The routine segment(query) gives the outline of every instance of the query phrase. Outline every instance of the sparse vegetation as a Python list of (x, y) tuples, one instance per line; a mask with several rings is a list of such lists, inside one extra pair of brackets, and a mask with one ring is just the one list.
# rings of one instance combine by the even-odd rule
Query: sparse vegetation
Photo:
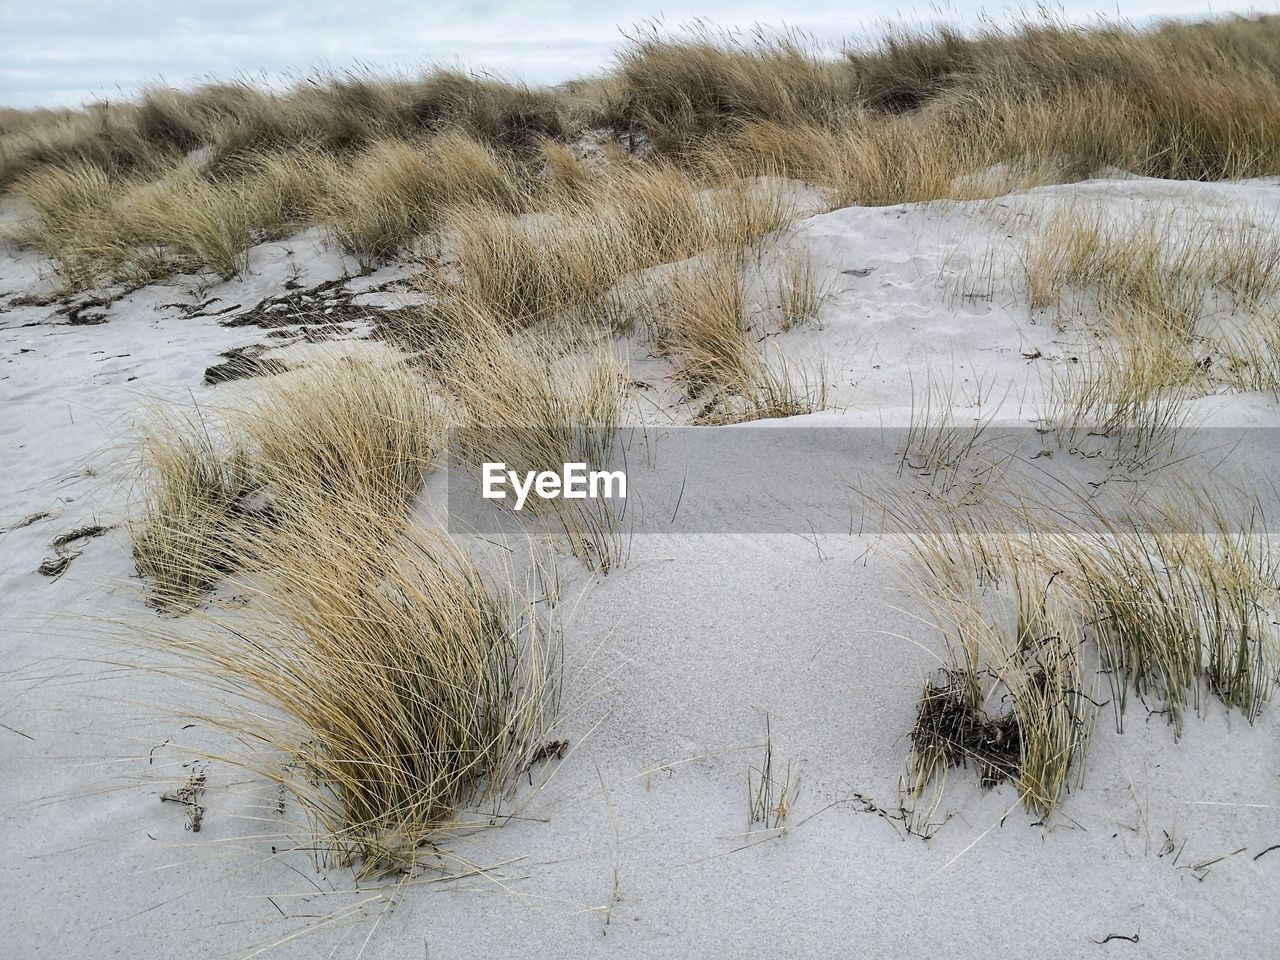
[(1213, 312), (1234, 308), (1253, 310), (1280, 292), (1280, 238), (1274, 229), (1246, 215), (1190, 220), (1172, 211), (1142, 211), (1130, 222), (1110, 220), (1101, 210), (1066, 205), (1047, 218), (1033, 236), (1026, 253), (1027, 291), (1031, 309), (1055, 307), (1061, 319), (1086, 307), (1108, 316), (1121, 312), (1152, 323), (1154, 333), (1186, 338), (1199, 333), (1203, 320)]
[(1056, 381), (1050, 418), (1064, 442), (1075, 447), (1090, 433), (1115, 439), (1120, 458), (1142, 458), (1183, 424), (1186, 401), (1221, 389), (1274, 390), (1274, 300), (1280, 289), (1280, 238), (1273, 225), (1259, 224), (1256, 217), (1240, 213), (1193, 219), (1170, 210), (1139, 210), (1129, 219), (1110, 219), (1100, 210), (1066, 205), (1045, 219), (1029, 241), (1024, 258), (1027, 297), (1033, 310), (1050, 308), (1059, 326), (1081, 325), (1098, 339), (1096, 345)]
[[(1149, 176), (1208, 180), (1280, 173), (1280, 17), (1141, 29), (1034, 22), (976, 32), (894, 33), (872, 48), (819, 53), (800, 38), (634, 37), (609, 76), (547, 92), (440, 71), (419, 79), (332, 78), (276, 93), (238, 84), (149, 91), (134, 103), (0, 120), (0, 179), (33, 213), (12, 238), (49, 256), (65, 294), (119, 292), (177, 271), (231, 278), (246, 268), (252, 245), (312, 224), (369, 272), (395, 257), (410, 260), (416, 301), (396, 312), (398, 354), (276, 366), (216, 413), (157, 419), (144, 429), (133, 557), (158, 609), (182, 614), (228, 579), (247, 604), (150, 629), (160, 668), (202, 685), (228, 709), (200, 716), (246, 748), (232, 761), (286, 789), (315, 823), (321, 846), (367, 874), (410, 863), (424, 841), (466, 825), (468, 809), (499, 806), (538, 753), (559, 685), (555, 652), (543, 614), (506, 571), (429, 529), (413, 513), (424, 480), (450, 439), (463, 466), (498, 461), (521, 473), (608, 463), (637, 386), (624, 358), (640, 353), (681, 397), (661, 411), (675, 421), (710, 427), (809, 414), (827, 407), (827, 367), (790, 358), (778, 345), (820, 326), (835, 255), (818, 268), (787, 228), (801, 213), (827, 206), (874, 206), (978, 198), (1089, 176), (1111, 166)], [(914, 396), (900, 461), (905, 470), (942, 478), (906, 538), (909, 586), (946, 648), (945, 666), (925, 684), (911, 737), (910, 785), (917, 793), (948, 767), (974, 764), (985, 787), (1009, 781), (1027, 809), (1048, 818), (1082, 777), (1102, 674), (1119, 722), (1134, 696), (1167, 715), (1176, 733), (1210, 695), (1252, 723), (1280, 681), (1278, 569), (1267, 537), (1214, 512), (1207, 530), (1172, 510), (1108, 519), (1085, 531), (1012, 505), (1002, 517), (934, 495), (948, 492), (987, 435), (986, 384), (975, 376), (970, 394), (932, 378)], [(1023, 253), (1027, 305), (1085, 347), (1051, 375), (1044, 428), (1075, 454), (1101, 435), (1129, 466), (1175, 435), (1191, 400), (1220, 389), (1280, 391), (1280, 234), (1248, 215), (1202, 220), (1134, 207), (1127, 221), (1065, 205), (1035, 225)], [(533, 500), (519, 519), (601, 574), (626, 557), (621, 521), (606, 501)], [(747, 773), (749, 823), (780, 833), (796, 793), (795, 769), (776, 770), (767, 722), (762, 763)], [(992, 245), (976, 269), (994, 270)]]
[(1064, 524), (1042, 511), (991, 505), (975, 512), (953, 509), (928, 515), (910, 508), (908, 589), (926, 606), (952, 654), (943, 679), (926, 685), (913, 738), (914, 786), (919, 792), (939, 767), (975, 762), (985, 783), (1015, 780), (1028, 808), (1048, 813), (1081, 770), (1094, 701), (1087, 680), (1090, 669), (1101, 670), (1110, 686), (1118, 726), (1132, 692), (1166, 715), (1179, 733), (1188, 704), (1200, 709), (1202, 694), (1211, 694), (1252, 721), (1280, 683), (1280, 635), (1276, 630), (1275, 560), (1266, 535), (1234, 522), (1223, 508), (1188, 491), (1181, 506), (1152, 506), (1118, 519), (1093, 510), (1093, 530)]
[(820, 367), (814, 375), (780, 357), (770, 358), (759, 345), (760, 333), (754, 329), (739, 260), (725, 253), (698, 258), (677, 266), (653, 296), (653, 306), (649, 309), (652, 340), (658, 351), (672, 359), (678, 379), (685, 384), (688, 398), (701, 406), (693, 422), (712, 424), (801, 415), (819, 409), (826, 403), (825, 377)]
[(766, 714), (765, 723), (765, 737), (760, 765), (749, 769), (747, 775), (748, 829), (758, 826), (765, 831), (778, 831), (782, 829), (799, 792), (800, 782), (798, 769), (791, 761), (781, 770), (775, 770), (770, 720)]

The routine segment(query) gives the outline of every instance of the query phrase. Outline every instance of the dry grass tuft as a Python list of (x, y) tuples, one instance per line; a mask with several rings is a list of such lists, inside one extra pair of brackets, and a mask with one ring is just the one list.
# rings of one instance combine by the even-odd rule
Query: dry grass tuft
[(800, 365), (789, 364), (779, 352), (772, 361), (760, 345), (763, 333), (757, 332), (748, 311), (748, 298), (742, 278), (740, 260), (728, 254), (719, 252), (674, 267), (662, 287), (650, 294), (650, 335), (657, 351), (673, 360), (677, 378), (685, 384), (688, 398), (701, 403), (701, 411), (694, 416), (695, 423), (716, 424), (805, 415), (826, 405), (825, 375), (821, 368), (812, 375)]
[(280, 533), (281, 524), (299, 511), (293, 504), (355, 504), (384, 516), (399, 516), (418, 490), (425, 473), (433, 467), (443, 443), (444, 419), (419, 375), (403, 365), (344, 359), (312, 366), (265, 381), (248, 403), (188, 419), (164, 420), (145, 431), (142, 444), (141, 515), (133, 530), (134, 556), (139, 573), (150, 580), (153, 604), (178, 613), (190, 607), (228, 571), (261, 567), (260, 546)]
[(853, 76), (841, 63), (828, 61), (806, 49), (802, 38), (755, 36), (751, 47), (703, 30), (684, 40), (669, 40), (653, 32), (643, 34), (619, 55), (618, 97), (607, 109), (610, 121), (621, 129), (646, 133), (661, 152), (677, 155), (692, 149), (700, 140), (746, 120), (769, 120), (784, 123), (837, 117), (854, 102)]
[(458, 131), (437, 134), (420, 144), (389, 140), (376, 141), (352, 161), (351, 167), (340, 174), (322, 201), (320, 218), (328, 225), (336, 242), (367, 266), (395, 255), (406, 244), (439, 224), (451, 208), (482, 203), (510, 213), (521, 205), (521, 189), (512, 168), (488, 147)]
[[(926, 604), (948, 645), (950, 663), (940, 680), (927, 682), (918, 709), (911, 762), (913, 790), (918, 794), (941, 767), (974, 764), (984, 787), (1013, 780), (1027, 809), (1047, 815), (1055, 809), (1070, 786), (1081, 778), (1092, 718), (1092, 700), (1080, 656), (1081, 628), (1038, 565), (1006, 566), (1013, 543), (988, 541), (969, 546), (961, 536), (938, 541), (929, 533), (911, 541), (913, 568), (910, 591)], [(996, 596), (987, 595), (988, 576), (995, 571), (1006, 592)], [(948, 557), (943, 550), (962, 550)]]
[(758, 825), (765, 831), (779, 831), (783, 829), (788, 815), (798, 796), (800, 785), (799, 767), (790, 760), (781, 771), (775, 771), (773, 744), (769, 719), (766, 714), (766, 734), (760, 766), (749, 769), (747, 773), (748, 831)]
[(515, 328), (550, 319), (615, 320), (620, 311), (617, 284), (629, 275), (713, 249), (726, 249), (740, 255), (789, 221), (790, 213), (779, 191), (767, 185), (739, 182), (714, 191), (700, 190), (693, 178), (671, 166), (637, 167), (626, 165), (552, 198), (552, 212), (518, 220), (489, 207), (460, 208), (448, 221), (445, 232), (455, 240), (457, 282), (449, 297), (469, 299)]
[(247, 266), (246, 250), (254, 241), (255, 214), (248, 196), (235, 185), (211, 183), (190, 168), (180, 168), (161, 181), (134, 189), (121, 202), (118, 213), (125, 240), (133, 247), (154, 247), (169, 261), (173, 270), (189, 273), (207, 267), (224, 279), (233, 277)]
[(140, 571), (152, 581), (154, 603), (179, 613), (226, 574), (250, 604), (231, 613), (208, 613), (179, 629), (161, 625), (146, 631), (145, 642), (159, 655), (148, 668), (173, 673), (207, 695), (213, 707), (184, 709), (244, 748), (220, 758), (282, 786), (305, 811), (316, 831), (317, 847), (365, 875), (409, 864), (424, 841), (464, 826), (466, 809), (503, 800), (540, 743), (556, 694), (555, 650), (533, 605), (508, 587), (504, 571), (488, 575), (455, 544), (406, 522), (405, 510), (442, 445), (443, 418), (418, 372), (402, 363), (339, 359), (273, 378), (248, 402), (224, 411), (218, 422), (178, 422), (145, 438), (144, 512), (134, 531), (134, 550)]
[(343, 358), (303, 368), (296, 375), (286, 374), (267, 379), (251, 397), (251, 403), (235, 411), (236, 422), (252, 451), (255, 476), (279, 498), (315, 495), (337, 502), (354, 501), (394, 516), (416, 496), (425, 474), (434, 467), (444, 442), (445, 413), (432, 397), (422, 376), (404, 363)]
[(1102, 210), (1068, 206), (1055, 211), (1034, 234), (1025, 253), (1027, 293), (1031, 309), (1055, 308), (1061, 315), (1091, 307), (1105, 314), (1134, 313), (1157, 324), (1155, 331), (1186, 337), (1196, 334), (1201, 321), (1211, 312), (1232, 309), (1253, 310), (1280, 292), (1280, 236), (1246, 216), (1189, 220), (1170, 211), (1144, 213), (1129, 223), (1109, 221)]
[(447, 222), (446, 233), (454, 237), (459, 283), (448, 296), (467, 298), (514, 329), (557, 317), (584, 321), (608, 312), (608, 293), (631, 264), (633, 251), (627, 249), (628, 239), (602, 211), (585, 205), (573, 211), (533, 221), (517, 221), (502, 211), (483, 208), (467, 208), (457, 211)]
[(151, 583), (150, 603), (164, 611), (183, 613), (227, 573), (241, 565), (238, 546), (265, 516), (249, 505), (257, 486), (247, 452), (234, 440), (229, 442), (217, 436), (205, 420), (157, 416), (147, 428), (141, 440), (140, 513), (131, 527), (133, 558), (139, 574)]
[(77, 164), (62, 168), (46, 168), (31, 173), (16, 186), (16, 192), (31, 206), (36, 221), (20, 224), (13, 237), (21, 245), (34, 247), (50, 257), (64, 290), (73, 291), (89, 288), (121, 265), (131, 252), (120, 236), (110, 212), (129, 186), (126, 182), (112, 179), (98, 167), (87, 164)]
[(1118, 439), (1120, 457), (1141, 457), (1173, 435), (1184, 418), (1186, 400), (1221, 389), (1272, 390), (1276, 360), (1273, 316), (1280, 287), (1280, 235), (1244, 214), (1196, 220), (1170, 211), (1141, 211), (1128, 221), (1110, 221), (1101, 210), (1067, 206), (1051, 215), (1029, 242), (1024, 260), (1028, 298), (1033, 309), (1052, 308), (1062, 326), (1073, 316), (1085, 323), (1100, 320), (1098, 345), (1054, 383), (1054, 409), (1050, 416), (1063, 442), (1076, 447), (1090, 434)]
[(1151, 333), (1149, 323), (1116, 320), (1114, 335), (1052, 382), (1052, 407), (1047, 416), (1060, 442), (1070, 448), (1093, 452), (1098, 438), (1105, 438), (1116, 461), (1142, 464), (1158, 450), (1168, 449), (1187, 420), (1187, 401), (1197, 394), (1204, 370), (1183, 345)]
[(738, 261), (730, 256), (712, 255), (676, 269), (671, 275), (666, 309), (655, 318), (652, 334), (657, 350), (672, 358), (676, 366), (677, 377), (688, 385), (690, 395), (696, 397), (706, 394), (741, 393), (759, 372), (759, 352), (747, 313), (748, 301), (740, 279)]
[(555, 697), (555, 650), (530, 604), (486, 574), (454, 543), (357, 505), (321, 500), (293, 504), (279, 533), (258, 546), (267, 574), (237, 586), (254, 597), (241, 613), (211, 618), (196, 629), (154, 631), (148, 640), (162, 656), (155, 668), (178, 674), (217, 704), (191, 714), (240, 743), (242, 749), (221, 758), (286, 789), (312, 821), (320, 860), (327, 851), (365, 876), (411, 864), (421, 844), (468, 827), (466, 810), (499, 802), (526, 769), (550, 716)]
[[(506, 324), (468, 300), (445, 300), (437, 309), (443, 317), (438, 378), (462, 411), (452, 439), (461, 461), (475, 467), (485, 462), (501, 462), (521, 473), (561, 470), (565, 463), (587, 463), (590, 469), (603, 469), (610, 461), (614, 438), (624, 415), (626, 379), (622, 363), (609, 347), (569, 333), (552, 336), (525, 331), (512, 337)], [(621, 561), (623, 548), (617, 519), (608, 500), (533, 499), (521, 515), (543, 526), (550, 535), (564, 537), (575, 557), (605, 572)]]
[(806, 256), (790, 253), (784, 256), (778, 270), (779, 275), (772, 293), (778, 304), (780, 329), (785, 332), (818, 324), (820, 308), (830, 295), (829, 285), (816, 277), (812, 261)]

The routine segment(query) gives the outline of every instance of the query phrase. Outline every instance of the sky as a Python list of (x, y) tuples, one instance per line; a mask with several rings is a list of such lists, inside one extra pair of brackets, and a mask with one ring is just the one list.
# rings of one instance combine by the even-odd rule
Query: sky
[[(0, 0), (0, 106), (76, 106), (95, 99), (115, 100), (132, 95), (149, 83), (186, 88), (207, 79), (245, 77), (276, 85), (316, 69), (344, 69), (363, 64), (379, 73), (418, 71), (436, 63), (539, 83), (552, 83), (601, 71), (636, 26), (656, 19), (672, 29), (699, 18), (725, 28), (788, 27), (805, 31), (825, 43), (873, 36), (888, 23), (946, 23), (975, 26), (985, 17), (1007, 21), (1011, 7), (962, 1), (895, 7), (867, 0), (812, 0), (665, 2), (546, 0), (541, 2), (425, 0), (364, 3), (353, 0), (230, 0), (218, 3), (136, 0), (124, 3), (95, 0)], [(1228, 12), (1277, 12), (1280, 3), (1233, 3), (1228, 0), (1142, 2), (1119, 5), (1066, 2), (1055, 7), (1073, 21), (1120, 14), (1138, 23), (1157, 16), (1198, 17)]]

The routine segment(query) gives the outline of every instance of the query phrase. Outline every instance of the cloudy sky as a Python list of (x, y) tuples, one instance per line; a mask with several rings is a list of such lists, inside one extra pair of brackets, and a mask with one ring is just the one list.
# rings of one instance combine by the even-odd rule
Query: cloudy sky
[[(362, 63), (379, 70), (413, 70), (432, 63), (444, 63), (542, 82), (555, 82), (602, 68), (633, 25), (657, 18), (672, 28), (699, 17), (724, 27), (791, 26), (827, 41), (871, 35), (887, 21), (977, 23), (984, 11), (1003, 21), (1006, 7), (963, 0), (893, 8), (872, 0), (738, 0), (639, 2), (632, 0), (545, 0), (541, 2), (428, 0), (363, 3), (352, 0), (228, 0), (219, 3), (79, 0), (0, 0), (0, 106), (77, 105), (89, 99), (118, 98), (151, 81), (182, 87), (210, 77), (250, 76), (278, 84), (284, 77), (318, 67), (343, 68)], [(1236, 4), (1226, 0), (1141, 0), (1120, 5), (1126, 18), (1140, 21), (1159, 15), (1193, 17), (1234, 10), (1275, 12), (1280, 3)], [(1117, 5), (1066, 2), (1062, 8), (1072, 20), (1116, 12)]]

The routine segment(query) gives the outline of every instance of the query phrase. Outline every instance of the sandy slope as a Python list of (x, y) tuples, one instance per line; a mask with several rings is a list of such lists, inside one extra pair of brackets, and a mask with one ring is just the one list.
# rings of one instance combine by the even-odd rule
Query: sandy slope
[[(920, 679), (934, 666), (933, 639), (895, 588), (889, 548), (869, 537), (637, 536), (626, 568), (589, 584), (581, 575), (566, 582), (567, 711), (559, 732), (573, 747), (540, 791), (523, 790), (521, 818), (453, 844), (442, 863), (447, 874), (481, 873), (434, 885), (429, 874), (394, 891), (353, 891), (348, 873), (315, 873), (305, 852), (272, 855), (272, 840), (244, 838), (281, 832), (271, 790), (212, 763), (203, 831), (192, 834), (154, 776), (180, 758), (164, 743), (185, 733), (149, 705), (182, 702), (185, 691), (96, 661), (100, 618), (149, 623), (121, 530), (74, 545), (83, 551), (56, 581), (36, 574), (55, 534), (87, 522), (117, 523), (128, 501), (122, 443), (146, 402), (210, 396), (200, 377), (221, 350), (265, 340), (259, 328), (231, 328), (182, 308), (215, 298), (247, 308), (295, 277), (305, 287), (341, 276), (350, 266), (307, 235), (256, 249), (248, 277), (202, 290), (187, 281), (143, 289), (108, 308), (102, 324), (70, 327), (51, 307), (10, 306), (0, 313), (0, 527), (45, 510), (51, 515), (0, 536), (0, 921), (6, 957), (239, 956), (311, 926), (326, 929), (280, 949), (280, 955), (455, 958), (537, 956), (825, 956), (854, 951), (873, 956), (1270, 956), (1279, 935), (1280, 850), (1253, 859), (1280, 840), (1280, 757), (1274, 708), (1254, 727), (1212, 705), (1177, 741), (1163, 719), (1132, 706), (1122, 735), (1100, 714), (1084, 790), (1070, 796), (1048, 830), (1032, 822), (1008, 786), (982, 793), (965, 771), (955, 771), (923, 841), (870, 806), (895, 814)], [(835, 287), (820, 328), (780, 339), (789, 357), (826, 357), (838, 409), (820, 422), (905, 422), (912, 376), (947, 370), (961, 393), (981, 382), (1010, 423), (1032, 418), (1043, 398), (1044, 369), (1079, 345), (1031, 318), (1012, 290), (1018, 217), (1070, 199), (1129, 204), (1241, 205), (1270, 217), (1280, 213), (1280, 187), (1270, 183), (1212, 185), (1114, 180), (1052, 188), (987, 204), (841, 210), (800, 222), (793, 232)], [(784, 836), (747, 835), (746, 769), (757, 762), (767, 712), (778, 762), (800, 764), (803, 788)], [(1280, 411), (1264, 396), (1202, 400), (1216, 423), (1277, 424)], [(34, 258), (9, 254), (0, 260), (0, 303), (40, 287)], [(352, 281), (367, 290), (396, 272)]]

